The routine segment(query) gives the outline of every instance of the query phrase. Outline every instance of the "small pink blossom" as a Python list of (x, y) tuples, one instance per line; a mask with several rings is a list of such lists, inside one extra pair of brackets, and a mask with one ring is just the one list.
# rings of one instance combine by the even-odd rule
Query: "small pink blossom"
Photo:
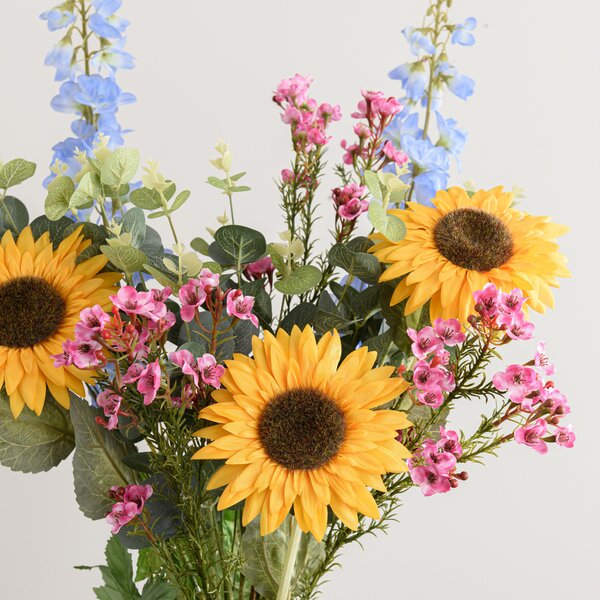
[(214, 356), (210, 354), (205, 354), (197, 360), (197, 364), (200, 375), (204, 383), (217, 389), (221, 387), (220, 379), (223, 375), (225, 370), (223, 366), (218, 364)]
[(499, 292), (496, 286), (491, 283), (486, 284), (482, 290), (477, 291), (473, 294), (476, 305), (476, 308), (481, 315), (491, 320), (496, 315), (499, 309)]
[(180, 288), (179, 294), (179, 298), (182, 304), (180, 313), (181, 317), (184, 322), (190, 322), (194, 320), (197, 308), (205, 302), (206, 298), (206, 293), (200, 280), (195, 279), (191, 279)]
[[(511, 321), (506, 330), (506, 334), (513, 340), (530, 340), (533, 336), (533, 332), (535, 327), (533, 323), (527, 321), (523, 313), (521, 312), (513, 313)], [(505, 324), (502, 318), (497, 320), (501, 324)]]
[(80, 320), (75, 326), (76, 337), (81, 340), (84, 339), (90, 339), (102, 332), (105, 326), (110, 320), (110, 316), (105, 312), (99, 304), (92, 307), (82, 310), (80, 314)]
[(72, 356), (72, 361), (75, 366), (81, 369), (93, 369), (104, 363), (104, 356), (102, 350), (102, 346), (97, 342), (93, 340), (85, 340), (85, 339), (68, 346)]
[(440, 493), (447, 493), (452, 488), (449, 478), (438, 472), (438, 470), (433, 466), (418, 466), (409, 470), (411, 478), (416, 485), (418, 485), (425, 496), (431, 496)]
[(339, 121), (342, 117), (341, 113), (341, 109), (339, 105), (332, 105), (328, 103), (322, 103), (317, 110), (317, 115), (326, 122), (333, 121)]
[(257, 317), (251, 312), (254, 306), (254, 298), (251, 296), (244, 296), (243, 292), (239, 289), (235, 290), (231, 290), (227, 295), (227, 315), (243, 320), (250, 320), (254, 326), (258, 328), (259, 325)]
[(134, 503), (137, 507), (138, 514), (141, 514), (144, 508), (145, 502), (152, 496), (153, 492), (152, 486), (148, 484), (144, 485), (137, 485), (134, 484), (126, 486), (123, 498), (125, 503)]
[(345, 220), (349, 221), (353, 220), (357, 218), (362, 214), (368, 211), (369, 204), (367, 200), (361, 200), (358, 198), (353, 198), (338, 208), (338, 213), (341, 218)]
[(436, 318), (433, 324), (433, 327), (436, 333), (446, 346), (454, 346), (461, 343), (465, 340), (466, 336), (461, 330), (461, 326), (458, 320), (454, 319), (448, 319)]
[(279, 103), (286, 101), (288, 102), (301, 104), (306, 100), (309, 87), (312, 83), (313, 79), (312, 77), (305, 77), (299, 74), (297, 74), (289, 79), (285, 79), (280, 82), (275, 93), (274, 100)]
[(551, 415), (556, 416), (563, 417), (567, 415), (571, 412), (567, 397), (556, 388), (555, 388), (550, 384), (546, 384), (541, 391), (541, 401), (545, 402), (550, 407)]
[(517, 443), (526, 445), (532, 448), (541, 454), (546, 454), (548, 451), (548, 447), (546, 443), (542, 438), (547, 432), (547, 425), (543, 417), (528, 425), (516, 429), (514, 433), (514, 438)]
[(200, 286), (207, 292), (212, 289), (219, 287), (220, 283), (220, 277), (219, 273), (214, 273), (207, 268), (203, 268), (200, 272), (199, 276)]
[(58, 354), (51, 355), (51, 357), (54, 361), (54, 367), (57, 368), (69, 366), (73, 365), (73, 360), (76, 344), (71, 340), (66, 340), (62, 345), (62, 352)]
[(407, 334), (413, 342), (411, 346), (412, 351), (415, 356), (420, 359), (426, 358), (429, 354), (438, 352), (438, 351), (443, 349), (444, 345), (442, 341), (439, 338), (434, 328), (430, 326), (426, 326), (417, 332), (416, 330), (411, 328), (407, 329)]
[(503, 371), (496, 373), (493, 377), (493, 385), (500, 391), (508, 391), (510, 400), (516, 403), (522, 403), (528, 394), (539, 389), (539, 384), (535, 370), (530, 367), (517, 364), (512, 364)]
[(141, 374), (137, 383), (137, 389), (143, 396), (143, 401), (145, 405), (151, 404), (154, 400), (161, 385), (161, 368), (158, 360), (148, 364)]
[(369, 127), (360, 121), (359, 123), (355, 124), (353, 128), (354, 133), (362, 140), (366, 139), (372, 136), (373, 134)]
[(431, 364), (424, 360), (419, 360), (415, 365), (413, 372), (413, 384), (420, 390), (434, 390), (440, 387), (440, 383), (443, 377), (443, 372), (437, 368), (432, 368)]
[(139, 513), (136, 503), (132, 502), (119, 502), (114, 504), (110, 513), (106, 517), (107, 522), (112, 526), (111, 532), (116, 535), (122, 527), (137, 517)]
[(432, 465), (434, 465), (439, 474), (448, 475), (455, 469), (457, 463), (457, 457), (452, 453), (439, 449), (435, 442), (431, 440), (426, 440), (419, 452), (424, 459)]
[(118, 426), (118, 418), (123, 398), (118, 394), (111, 390), (104, 390), (98, 394), (96, 401), (97, 405), (103, 410), (104, 416), (108, 418), (107, 429), (112, 430), (116, 429)]
[(500, 292), (499, 297), (499, 308), (503, 313), (515, 314), (521, 312), (525, 299), (521, 290), (516, 288), (509, 293)]
[(317, 146), (321, 146), (325, 145), (330, 138), (326, 137), (321, 130), (317, 127), (313, 127), (308, 131), (307, 138), (308, 142)]
[(447, 430), (442, 426), (440, 426), (440, 438), (437, 443), (437, 447), (445, 452), (449, 452), (455, 455), (457, 458), (461, 456), (463, 451), (462, 447), (459, 441), (459, 437), (457, 432), (452, 430)]
[(283, 169), (281, 172), (281, 178), (283, 183), (286, 184), (290, 184), (294, 182), (295, 176), (293, 171), (289, 169)]
[(576, 436), (571, 425), (564, 427), (557, 427), (555, 431), (555, 441), (559, 446), (567, 448), (573, 448), (576, 440)]
[(546, 352), (546, 341), (540, 341), (537, 346), (534, 362), (536, 367), (546, 376), (551, 376), (555, 374), (556, 369), (555, 365), (551, 363)]
[(180, 367), (183, 373), (192, 377), (194, 383), (198, 388), (199, 380), (199, 372), (197, 366), (197, 362), (191, 352), (185, 349), (181, 349), (169, 354), (169, 359), (175, 364)]
[(128, 384), (133, 383), (138, 381), (142, 375), (146, 367), (142, 364), (137, 362), (129, 366), (127, 370), (122, 379), (123, 383)]
[(252, 263), (248, 264), (244, 270), (244, 274), (251, 280), (258, 280), (265, 276), (271, 285), (273, 281), (273, 275), (275, 268), (271, 258), (266, 256)]
[(391, 141), (387, 140), (383, 147), (383, 154), (391, 161), (395, 163), (400, 166), (404, 165), (408, 160), (408, 155), (404, 152), (396, 148)]
[(440, 385), (434, 386), (426, 390), (421, 391), (417, 393), (417, 398), (419, 402), (428, 406), (431, 408), (439, 408), (443, 404), (444, 398)]
[(139, 292), (132, 286), (122, 286), (115, 295), (110, 296), (113, 305), (129, 315), (138, 315), (153, 319), (155, 317), (153, 313), (155, 307), (152, 301), (152, 294), (149, 292)]

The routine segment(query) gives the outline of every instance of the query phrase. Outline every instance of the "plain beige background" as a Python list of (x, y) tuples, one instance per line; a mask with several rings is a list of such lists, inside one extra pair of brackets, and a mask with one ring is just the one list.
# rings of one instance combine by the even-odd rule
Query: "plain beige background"
[[(456, 18), (478, 17), (477, 46), (452, 50), (452, 59), (477, 82), (476, 95), (466, 103), (449, 99), (443, 114), (457, 118), (470, 136), (456, 184), (472, 177), (482, 186), (519, 184), (526, 188), (525, 211), (550, 214), (573, 229), (563, 242), (574, 276), (556, 294), (556, 310), (537, 319), (537, 335), (546, 341), (559, 367), (557, 382), (571, 400), (578, 441), (574, 451), (553, 447), (545, 458), (517, 445), (502, 450), (499, 459), (489, 458), (487, 468), (472, 467), (469, 481), (451, 494), (426, 499), (413, 489), (390, 532), (346, 550), (342, 569), (334, 572), (322, 592), (327, 600), (391, 598), (489, 600), (534, 598), (591, 600), (598, 597), (599, 579), (598, 371), (598, 178), (600, 153), (600, 54), (597, 43), (600, 6), (595, 0), (497, 1), (455, 0)], [(230, 142), (236, 167), (248, 171), (247, 183), (254, 189), (236, 202), (239, 221), (265, 230), (271, 240), (282, 228), (273, 178), (289, 161), (288, 139), (269, 96), (279, 80), (296, 72), (314, 75), (316, 98), (339, 103), (348, 117), (363, 86), (400, 94), (399, 84), (386, 78), (387, 71), (410, 58), (400, 29), (420, 22), (425, 0), (346, 0), (260, 1), (126, 0), (121, 13), (132, 21), (127, 48), (137, 57), (137, 70), (119, 76), (123, 88), (138, 95), (138, 103), (121, 110), (121, 122), (134, 130), (127, 143), (160, 162), (166, 175), (193, 192), (184, 212), (175, 217), (183, 239), (201, 234), (225, 208), (222, 197), (202, 182), (213, 172), (207, 161), (219, 136)], [(72, 565), (100, 563), (109, 530), (104, 522), (89, 522), (77, 511), (68, 461), (52, 472), (35, 477), (0, 470), (0, 597), (13, 600), (88, 600), (100, 577), (94, 572), (73, 571)], [(52, 112), (48, 103), (57, 90), (51, 70), (42, 66), (46, 51), (56, 38), (37, 17), (53, 0), (0, 1), (0, 51), (2, 90), (0, 102), (0, 156), (6, 160), (19, 155), (39, 163), (38, 174), (19, 193), (35, 215), (42, 209), (44, 193), (41, 187), (52, 145), (67, 135), (69, 117)], [(457, 427), (474, 424), (483, 407), (475, 403), (463, 406), (452, 423)], [(350, 118), (333, 126), (332, 161), (339, 158), (339, 140), (352, 132)], [(523, 342), (511, 354), (523, 362), (533, 355), (534, 342)], [(326, 182), (323, 187), (323, 238), (330, 223)]]

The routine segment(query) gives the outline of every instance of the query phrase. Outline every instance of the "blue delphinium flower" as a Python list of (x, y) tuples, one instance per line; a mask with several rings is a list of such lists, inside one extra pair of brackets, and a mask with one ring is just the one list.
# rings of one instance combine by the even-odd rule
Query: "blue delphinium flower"
[[(474, 45), (475, 39), (472, 33), (477, 23), (473, 17), (458, 24), (449, 24), (446, 13), (435, 15), (431, 13), (431, 24), (426, 24), (421, 28), (407, 27), (402, 32), (409, 44), (411, 53), (419, 59), (399, 66), (388, 73), (391, 79), (400, 80), (405, 95), (398, 100), (405, 106), (385, 130), (385, 136), (408, 155), (407, 173), (401, 177), (410, 185), (409, 198), (428, 205), (438, 191), (447, 187), (449, 178), (450, 157), (460, 166), (460, 156), (466, 141), (467, 133), (458, 127), (455, 120), (444, 117), (440, 111), (445, 90), (462, 99), (468, 99), (474, 92), (474, 80), (459, 73), (455, 66), (450, 63), (446, 54), (446, 46), (449, 38), (452, 43), (467, 46)], [(420, 124), (419, 106), (426, 111), (423, 127)], [(437, 132), (437, 141), (431, 130), (434, 112)], [(437, 6), (436, 10), (443, 12), (443, 8)]]
[(465, 46), (472, 46), (475, 42), (475, 38), (471, 31), (474, 30), (477, 24), (477, 20), (473, 17), (469, 17), (462, 23), (456, 24), (451, 36), (451, 42), (454, 44), (459, 44)]
[[(123, 92), (115, 80), (119, 69), (130, 69), (134, 67), (134, 58), (124, 48), (126, 40), (123, 36), (129, 22), (115, 14), (122, 5), (122, 0), (91, 0), (91, 10), (84, 12), (74, 3), (70, 4), (64, 3), (42, 14), (41, 18), (46, 20), (50, 30), (66, 29), (64, 36), (51, 50), (46, 57), (45, 63), (56, 68), (56, 80), (63, 81), (58, 94), (51, 100), (51, 106), (59, 112), (75, 114), (78, 118), (70, 125), (74, 135), (55, 145), (50, 180), (60, 171), (74, 176), (81, 167), (81, 162), (73, 158), (73, 151), (91, 153), (100, 132), (109, 138), (108, 147), (112, 149), (123, 144), (123, 134), (127, 132), (122, 128), (117, 119), (118, 107), (135, 101), (133, 94)], [(83, 56), (83, 42), (71, 41), (84, 29), (80, 23), (85, 18), (87, 22), (88, 30), (92, 35), (86, 38), (87, 53)], [(95, 36), (98, 48), (92, 49)], [(84, 59), (88, 61), (83, 70)]]

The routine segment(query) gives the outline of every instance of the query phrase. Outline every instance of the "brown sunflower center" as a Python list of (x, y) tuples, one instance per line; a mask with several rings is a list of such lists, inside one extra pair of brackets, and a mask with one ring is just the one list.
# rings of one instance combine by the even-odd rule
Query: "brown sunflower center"
[(459, 208), (447, 214), (439, 220), (434, 229), (434, 241), (437, 248), (442, 255), (454, 264), (465, 269), (483, 272), (502, 266), (509, 260), (513, 252), (513, 241), (511, 233), (505, 224), (496, 216), (478, 208)]
[(300, 388), (286, 391), (274, 397), (267, 405), (259, 420), (259, 435), (265, 451), (271, 459), (290, 470), (311, 470), (324, 466), (337, 454), (344, 440), (346, 431), (346, 420), (340, 407), (330, 398), (318, 390), (307, 388)]
[(24, 348), (34, 346), (51, 336), (58, 328), (62, 322), (66, 311), (66, 303), (59, 293), (46, 281), (40, 277), (26, 276), (13, 279), (0, 285), (0, 345), (13, 348)]

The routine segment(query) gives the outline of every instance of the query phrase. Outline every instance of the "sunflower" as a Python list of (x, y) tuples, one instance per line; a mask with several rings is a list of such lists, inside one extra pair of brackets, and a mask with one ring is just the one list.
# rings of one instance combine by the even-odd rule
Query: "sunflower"
[(430, 317), (457, 318), (464, 323), (474, 307), (473, 293), (491, 282), (506, 292), (519, 287), (528, 299), (528, 305), (539, 313), (554, 305), (550, 287), (558, 287), (557, 277), (569, 277), (565, 256), (559, 253), (555, 238), (565, 233), (569, 228), (550, 222), (550, 218), (533, 216), (511, 207), (513, 195), (502, 191), (502, 187), (479, 191), (470, 197), (464, 189), (455, 187), (438, 192), (431, 208), (410, 202), (408, 209), (391, 209), (389, 213), (403, 219), (407, 230), (405, 238), (399, 242), (391, 242), (379, 233), (370, 237), (376, 242), (370, 250), (381, 262), (390, 264), (379, 279), (383, 282), (404, 277), (397, 285), (391, 299), (391, 306), (407, 299), (405, 313), (410, 314), (430, 300)]
[(25, 405), (39, 415), (43, 408), (47, 391), (65, 408), (69, 408), (69, 389), (82, 396), (84, 392), (83, 381), (90, 381), (89, 373), (70, 367), (55, 368), (51, 355), (62, 352), (62, 342), (74, 336), (74, 327), (83, 308), (96, 304), (109, 305), (108, 297), (121, 275), (114, 273), (98, 273), (107, 263), (105, 256), (99, 255), (77, 263), (78, 255), (92, 243), (82, 236), (79, 229), (63, 240), (55, 251), (47, 231), (35, 241), (30, 227), (26, 227), (15, 240), (10, 230), (6, 232), (0, 241), (0, 388), (4, 385), (13, 415), (17, 418)]
[(355, 529), (358, 525), (357, 511), (373, 519), (379, 518), (378, 506), (367, 487), (385, 492), (381, 474), (407, 471), (405, 460), (411, 455), (397, 439), (398, 430), (411, 426), (404, 413), (391, 410), (371, 410), (394, 399), (409, 386), (403, 379), (390, 377), (395, 369), (391, 366), (373, 368), (377, 354), (363, 347), (350, 353), (340, 365), (341, 342), (337, 331), (325, 334), (317, 343), (312, 329), (308, 326), (302, 331), (295, 326), (290, 335), (280, 329), (275, 336), (266, 332), (264, 340), (253, 337), (253, 358), (238, 354), (226, 363), (227, 369), (221, 380), (225, 388), (213, 392), (214, 403), (199, 412), (202, 418), (219, 423), (200, 430), (197, 435), (215, 440), (194, 454), (195, 459), (226, 459), (225, 463), (209, 480), (207, 490), (226, 486), (217, 506), (223, 510), (245, 499), (242, 522), (247, 524), (260, 514), (261, 535), (265, 535), (277, 529), (292, 507), (300, 528), (321, 540), (327, 528), (328, 505), (346, 526)]

